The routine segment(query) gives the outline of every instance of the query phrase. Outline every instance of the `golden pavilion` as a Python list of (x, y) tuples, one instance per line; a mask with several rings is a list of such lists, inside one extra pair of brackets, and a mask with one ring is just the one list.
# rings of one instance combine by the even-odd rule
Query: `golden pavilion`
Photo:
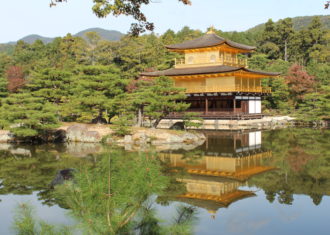
[[(255, 71), (248, 68), (247, 61), (241, 54), (248, 54), (254, 51), (255, 47), (245, 45), (231, 41), (217, 35), (211, 30), (204, 35), (198, 38), (177, 44), (165, 46), (168, 50), (182, 54), (184, 58), (180, 60), (176, 59), (174, 68), (161, 71), (147, 72), (141, 73), (142, 76), (147, 77), (170, 76), (175, 82), (175, 86), (185, 88), (187, 96), (186, 101), (191, 104), (188, 111), (199, 113), (200, 117), (206, 118), (229, 119), (254, 119), (262, 117), (261, 104), (261, 98), (271, 93), (271, 89), (262, 87), (261, 82), (262, 78), (278, 76), (278, 73)], [(180, 114), (172, 114), (172, 118), (180, 117)]]
[(262, 147), (261, 132), (257, 131), (230, 132), (226, 131), (222, 132), (218, 132), (206, 132), (207, 140), (200, 148), (196, 149), (196, 155), (192, 156), (190, 155), (186, 156), (182, 151), (175, 152), (175, 151), (160, 154), (160, 159), (166, 164), (177, 171), (181, 169), (187, 174), (178, 176), (177, 181), (185, 184), (185, 193), (177, 195), (173, 200), (187, 203), (207, 210), (214, 215), (221, 208), (226, 208), (236, 201), (255, 196), (253, 191), (239, 189), (245, 186), (250, 178), (276, 169), (276, 167), (268, 165), (272, 157), (272, 152)]

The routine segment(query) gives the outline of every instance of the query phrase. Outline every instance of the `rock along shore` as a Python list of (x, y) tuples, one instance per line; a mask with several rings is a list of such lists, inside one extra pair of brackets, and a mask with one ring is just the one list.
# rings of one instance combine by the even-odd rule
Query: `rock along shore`
[[(63, 142), (74, 143), (97, 143), (114, 144), (125, 147), (128, 150), (137, 150), (156, 146), (156, 149), (163, 150), (187, 149), (192, 149), (204, 143), (206, 138), (203, 133), (172, 130), (141, 128), (132, 128), (131, 134), (120, 137), (115, 136), (113, 131), (109, 125), (66, 123), (54, 132), (54, 139), (62, 139)], [(15, 142), (14, 136), (8, 131), (4, 130), (0, 130), (0, 143)]]

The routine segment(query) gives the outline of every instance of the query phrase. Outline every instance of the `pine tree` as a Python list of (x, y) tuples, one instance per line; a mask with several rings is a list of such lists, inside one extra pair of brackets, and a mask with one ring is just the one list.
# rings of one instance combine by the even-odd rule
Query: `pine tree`
[(74, 115), (78, 117), (77, 121), (90, 122), (94, 119), (99, 120), (104, 120), (103, 114), (105, 113), (111, 114), (115, 113), (115, 97), (123, 93), (127, 84), (127, 80), (120, 78), (119, 71), (115, 66), (83, 66), (76, 71), (74, 88), (72, 90), (73, 95), (69, 98), (70, 100), (67, 107), (67, 116), (71, 111), (71, 116)]
[(296, 60), (301, 61), (301, 64), (306, 65), (313, 59), (320, 60), (322, 57), (324, 51), (326, 56), (327, 52), (327, 42), (326, 31), (324, 30), (319, 17), (314, 17), (312, 21), (307, 28), (302, 30), (298, 32), (294, 38), (293, 47), (293, 51), (297, 52), (295, 56)]
[(29, 93), (13, 93), (7, 98), (3, 99), (2, 103), (3, 103), (0, 109), (0, 119), (3, 125), (9, 127), (11, 131), (16, 137), (24, 139), (34, 137), (41, 139), (51, 130), (57, 127), (59, 123), (58, 118), (56, 114), (56, 109), (53, 105), (42, 98), (34, 97)]
[(164, 118), (173, 112), (181, 112), (186, 110), (190, 105), (183, 102), (186, 97), (183, 88), (178, 88), (174, 87), (174, 83), (172, 79), (167, 77), (163, 77), (153, 78), (142, 78), (136, 81), (131, 83), (128, 87), (128, 91), (131, 92), (126, 95), (126, 99), (129, 103), (129, 105), (126, 105), (126, 111), (130, 110), (136, 115), (137, 119), (137, 125), (142, 126), (144, 120), (147, 119), (152, 122), (155, 128), (159, 124), (160, 120)]
[(329, 85), (327, 86), (322, 86), (317, 92), (313, 92), (305, 95), (304, 98), (303, 102), (299, 105), (299, 108), (298, 113), (300, 118), (310, 121), (321, 120), (324, 118), (330, 119), (330, 87)]
[(29, 82), (26, 88), (31, 93), (36, 97), (41, 97), (48, 101), (48, 102), (53, 103), (58, 105), (65, 102), (68, 98), (70, 94), (73, 84), (73, 79), (72, 73), (58, 69), (47, 68), (49, 69), (43, 69), (32, 74), (30, 76)]
[[(7, 79), (0, 77), (0, 97), (1, 99), (4, 98), (8, 95), (8, 91), (7, 87), (8, 83)], [(0, 106), (1, 104), (1, 100), (0, 101)]]
[(273, 22), (270, 18), (265, 25), (265, 28), (261, 36), (261, 40), (259, 42), (260, 46), (259, 50), (263, 53), (267, 54), (269, 59), (278, 59), (279, 57), (280, 49), (278, 45), (279, 37), (280, 37), (277, 30), (276, 31), (276, 26), (274, 22)]
[(291, 43), (291, 40), (294, 34), (292, 19), (290, 18), (286, 18), (282, 20), (279, 20), (277, 24), (276, 25), (276, 30), (278, 34), (278, 40), (277, 44), (280, 50), (281, 56), (284, 60), (284, 61), (288, 61), (289, 55), (289, 47)]
[(153, 126), (156, 128), (160, 121), (171, 113), (174, 112), (183, 112), (190, 106), (183, 101), (186, 97), (185, 93), (183, 88), (178, 88), (174, 87), (174, 83), (172, 79), (167, 77), (159, 77), (154, 79), (155, 80), (153, 85), (143, 89), (144, 92), (149, 93), (149, 96), (144, 96), (145, 101), (148, 105), (145, 106), (145, 114), (149, 119), (154, 121)]

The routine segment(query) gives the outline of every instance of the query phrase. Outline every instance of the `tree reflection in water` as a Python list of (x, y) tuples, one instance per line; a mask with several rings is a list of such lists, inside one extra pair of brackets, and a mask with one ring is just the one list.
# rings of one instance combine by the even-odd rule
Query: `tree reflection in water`
[(279, 169), (253, 178), (249, 182), (249, 186), (255, 186), (264, 190), (269, 201), (272, 202), (277, 198), (279, 203), (288, 204), (294, 203), (293, 195), (298, 194), (309, 195), (315, 205), (319, 205), (325, 195), (330, 196), (330, 140), (330, 130), (319, 130), (303, 128), (276, 130), (264, 132), (264, 146), (269, 149), (272, 149), (273, 155), (271, 164)]
[[(136, 153), (113, 149), (107, 149), (101, 154), (92, 154), (73, 159), (63, 150), (47, 148), (28, 147), (31, 154), (21, 155), (16, 152), (2, 151), (0, 159), (0, 177), (1, 181), (0, 194), (29, 194), (38, 190), (39, 199), (50, 205), (55, 203), (65, 208), (70, 208), (71, 213), (88, 234), (192, 234), (197, 220), (197, 208), (203, 208), (214, 214), (220, 208), (229, 206), (237, 201), (255, 195), (252, 191), (239, 189), (243, 186), (257, 187), (265, 191), (267, 200), (271, 203), (276, 200), (283, 204), (294, 204), (294, 195), (300, 194), (309, 195), (315, 205), (319, 205), (324, 195), (329, 195), (330, 181), (330, 130), (296, 129), (262, 131), (262, 138), (252, 132), (207, 132), (208, 140), (204, 145), (192, 151), (177, 151), (158, 153)], [(47, 186), (58, 170), (66, 168), (76, 168), (75, 183), (70, 182), (58, 187), (54, 193), (49, 191)], [(162, 221), (159, 213), (155, 208), (156, 203), (167, 207), (172, 200), (182, 202), (172, 220)]]

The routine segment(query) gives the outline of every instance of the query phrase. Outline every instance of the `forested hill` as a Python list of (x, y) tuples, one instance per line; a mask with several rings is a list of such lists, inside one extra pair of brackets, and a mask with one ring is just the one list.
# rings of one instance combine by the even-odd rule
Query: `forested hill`
[[(311, 22), (314, 16), (300, 16), (292, 18), (294, 31), (295, 30), (300, 30), (306, 28)], [(330, 29), (330, 15), (319, 15), (319, 16), (324, 28), (326, 29)], [(265, 23), (264, 23), (256, 26), (247, 30), (247, 32), (253, 33), (257, 33), (263, 31), (265, 27)]]
[(86, 39), (86, 38), (85, 34), (88, 32), (94, 32), (98, 33), (98, 34), (103, 40), (114, 41), (119, 41), (124, 34), (118, 31), (114, 30), (108, 30), (100, 28), (90, 28), (79, 32), (73, 36), (83, 37), (82, 38)]
[[(31, 44), (35, 42), (36, 40), (40, 40), (44, 43), (46, 44), (51, 42), (55, 39), (54, 38), (44, 37), (36, 34), (33, 34), (26, 36), (20, 39), (21, 40), (29, 44)], [(15, 44), (15, 42), (12, 43)]]
[[(108, 30), (100, 28), (91, 28), (84, 30), (77, 33), (72, 36), (76, 36), (85, 38), (85, 33), (90, 32), (96, 32), (103, 40), (112, 41), (118, 41), (124, 34), (121, 33), (121, 32), (114, 30)], [(34, 43), (37, 40), (41, 40), (42, 42), (47, 44), (48, 43), (52, 42), (55, 38), (51, 38), (42, 36), (36, 34), (32, 34), (27, 36), (26, 36), (21, 39), (19, 39), (23, 41), (30, 44)], [(11, 42), (10, 44), (15, 44), (15, 42)]]

